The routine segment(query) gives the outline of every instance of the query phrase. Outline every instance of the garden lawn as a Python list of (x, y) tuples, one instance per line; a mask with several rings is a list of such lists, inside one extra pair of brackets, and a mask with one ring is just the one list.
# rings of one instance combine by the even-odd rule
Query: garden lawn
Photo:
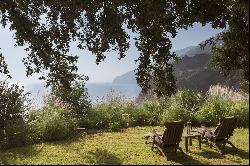
[(163, 127), (141, 127), (129, 128), (119, 132), (115, 132), (87, 131), (87, 134), (83, 134), (76, 138), (69, 140), (37, 144), (8, 150), (0, 152), (0, 164), (148, 164), (213, 164), (217, 165), (230, 164), (249, 164), (249, 129), (236, 129), (233, 136), (230, 139), (233, 144), (239, 149), (239, 152), (233, 152), (233, 149), (227, 146), (228, 153), (221, 155), (213, 148), (212, 149), (206, 144), (202, 144), (202, 150), (199, 150), (197, 140), (193, 140), (193, 146), (189, 147), (189, 152), (185, 152), (184, 143), (184, 139), (182, 139), (180, 146), (187, 155), (183, 155), (181, 152), (177, 152), (177, 155), (173, 161), (167, 161), (165, 158), (155, 151), (151, 151), (151, 145), (145, 143), (143, 135), (153, 129), (159, 131), (163, 131)]

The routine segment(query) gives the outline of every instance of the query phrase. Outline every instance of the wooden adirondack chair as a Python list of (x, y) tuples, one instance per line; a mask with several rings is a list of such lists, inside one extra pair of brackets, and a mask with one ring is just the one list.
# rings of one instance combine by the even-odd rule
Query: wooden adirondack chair
[(207, 140), (210, 145), (210, 147), (214, 147), (222, 154), (224, 154), (225, 146), (227, 143), (231, 145), (236, 151), (238, 150), (229, 140), (229, 139), (233, 134), (233, 132), (237, 124), (237, 119), (234, 117), (224, 117), (220, 119), (220, 123), (216, 128), (214, 131), (208, 130), (206, 130), (204, 134), (204, 138)]
[(166, 129), (165, 129), (163, 134), (153, 131), (144, 135), (144, 136), (146, 140), (146, 143), (148, 143), (147, 140), (150, 138), (152, 138), (153, 142), (152, 143), (152, 151), (154, 148), (158, 148), (158, 149), (168, 160), (168, 156), (169, 152), (173, 152), (176, 153), (178, 148), (181, 152), (183, 152), (181, 148), (179, 147), (179, 143), (180, 143), (183, 131), (184, 126), (184, 122), (182, 121), (174, 121), (172, 122), (167, 122), (165, 125)]

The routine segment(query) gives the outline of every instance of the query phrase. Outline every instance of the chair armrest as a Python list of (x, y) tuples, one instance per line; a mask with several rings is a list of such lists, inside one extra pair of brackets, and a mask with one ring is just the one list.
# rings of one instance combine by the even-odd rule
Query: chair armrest
[(206, 132), (214, 135), (214, 130), (210, 129), (206, 130)]
[(205, 128), (196, 128), (198, 129), (194, 129), (191, 131), (197, 132), (201, 134), (203, 134), (209, 129)]
[(200, 132), (198, 133), (210, 132), (214, 132), (216, 128), (212, 128), (203, 127), (195, 129), (195, 131)]
[(160, 136), (156, 133), (157, 132), (153, 130), (152, 132), (153, 134), (153, 138), (155, 141), (155, 138), (161, 142), (162, 142), (162, 140)]
[(216, 136), (213, 131), (209, 130), (205, 132), (204, 137), (205, 138), (209, 140), (211, 140), (216, 137)]

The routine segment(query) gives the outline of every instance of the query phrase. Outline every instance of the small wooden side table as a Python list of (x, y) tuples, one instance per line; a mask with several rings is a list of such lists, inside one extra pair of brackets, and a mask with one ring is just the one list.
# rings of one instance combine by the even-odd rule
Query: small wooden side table
[(192, 147), (192, 139), (198, 139), (199, 144), (199, 148), (201, 151), (201, 145), (202, 139), (201, 138), (201, 134), (197, 132), (191, 132), (188, 134), (184, 134), (183, 136), (185, 139), (185, 149), (187, 153), (188, 151), (188, 142), (190, 147), (191, 145)]

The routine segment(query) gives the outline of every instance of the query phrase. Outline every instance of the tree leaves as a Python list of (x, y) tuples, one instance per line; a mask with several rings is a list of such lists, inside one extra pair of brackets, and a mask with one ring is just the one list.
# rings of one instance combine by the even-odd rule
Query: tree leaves
[(4, 55), (3, 57), (2, 53), (0, 53), (0, 73), (6, 74), (8, 78), (12, 78), (11, 77), (9, 74), (8, 66), (7, 65), (4, 59)]
[(39, 1), (29, 0), (30, 1), (14, 0), (2, 0), (0, 6), (0, 22), (4, 27), (8, 21), (11, 26), (11, 30), (15, 32), (17, 45), (22, 45), (27, 44), (30, 52), (28, 56), (24, 61), (27, 71), (27, 75), (31, 75), (34, 73), (43, 73), (42, 79), (46, 79), (48, 85), (53, 85), (58, 86), (62, 84), (67, 86), (78, 77), (76, 63), (78, 57), (75, 55), (69, 55), (69, 43), (75, 41), (79, 49), (87, 49), (93, 53), (96, 57), (97, 65), (107, 57), (103, 53), (114, 50), (119, 52), (119, 59), (126, 57), (125, 53), (130, 46), (130, 37), (125, 28), (126, 27), (139, 35), (136, 39), (136, 46), (140, 52), (140, 57), (138, 58), (137, 79), (140, 86), (146, 91), (153, 85), (156, 89), (157, 94), (166, 95), (170, 95), (175, 92), (175, 80), (172, 73), (173, 69), (171, 62), (177, 56), (169, 51), (172, 47), (170, 37), (175, 37), (178, 29), (187, 28), (195, 22), (199, 22), (203, 24), (211, 23), (214, 28), (223, 28), (236, 16), (233, 9), (237, 7), (233, 5), (239, 1), (225, 0), (212, 1), (210, 0), (156, 0), (139, 1), (129, 0), (91, 0), (47, 1), (43, 0)]

